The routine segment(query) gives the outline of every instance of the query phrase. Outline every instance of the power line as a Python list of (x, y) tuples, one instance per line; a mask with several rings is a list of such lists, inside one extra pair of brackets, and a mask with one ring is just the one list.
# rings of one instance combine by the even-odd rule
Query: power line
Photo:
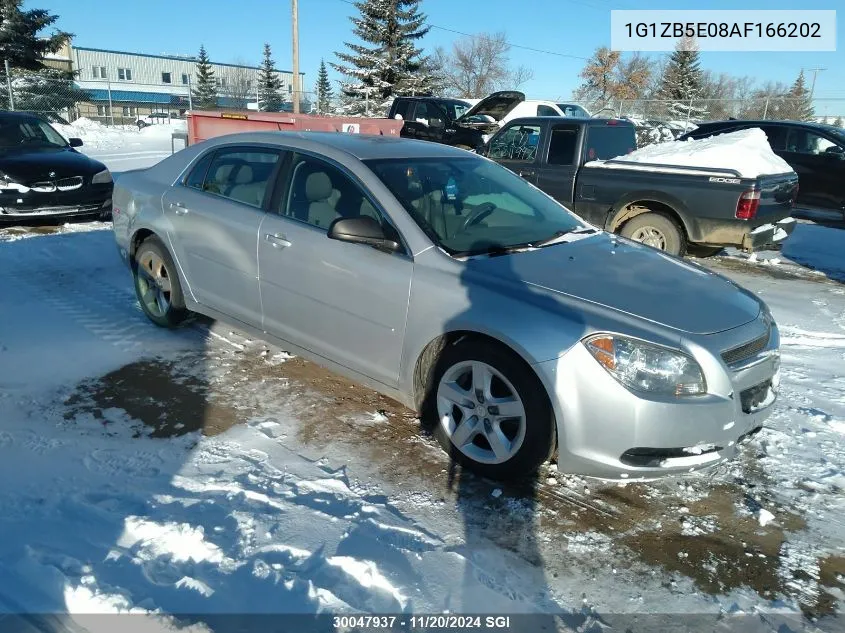
[[(566, 58), (576, 59), (586, 61), (590, 58), (581, 56), (542, 49), (507, 42), (510, 47), (523, 50)], [(476, 35), (437, 25), (429, 24), (428, 27), (435, 29), (467, 37), (475, 37)], [(354, 0), (337, 0), (350, 5), (355, 6)]]

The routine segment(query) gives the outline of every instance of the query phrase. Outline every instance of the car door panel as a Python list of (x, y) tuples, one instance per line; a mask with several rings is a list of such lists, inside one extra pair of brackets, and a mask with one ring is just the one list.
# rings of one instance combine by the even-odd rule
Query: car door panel
[[(413, 261), (404, 255), (386, 253), (364, 245), (341, 242), (327, 238), (327, 227), (316, 226), (284, 212), (268, 215), (261, 227), (261, 234), (258, 246), (259, 281), (263, 312), (263, 329), (270, 333), (387, 385), (397, 386), (413, 268)], [(332, 176), (333, 192), (341, 190), (340, 196), (332, 203), (349, 215), (349, 208), (344, 209), (343, 196), (349, 194), (351, 182), (338, 182), (344, 175), (320, 161), (309, 158), (309, 166), (317, 165)], [(298, 187), (297, 163), (289, 187), (292, 191)], [(292, 206), (283, 200), (282, 205)]]
[[(214, 191), (209, 180), (220, 156), (225, 155), (228, 150), (217, 150), (204, 183), (205, 191), (180, 183), (169, 189), (162, 198), (162, 208), (172, 230), (168, 237), (173, 245), (194, 298), (198, 302), (243, 322), (258, 326), (261, 322), (260, 292), (258, 282), (257, 244), (260, 226), (265, 216), (263, 209), (226, 196), (243, 192), (251, 192), (263, 183), (234, 182), (223, 191)], [(262, 166), (268, 178), (274, 177), (273, 164)], [(273, 155), (278, 161), (279, 153), (260, 150), (255, 155)], [(231, 155), (250, 155), (248, 149), (239, 148), (237, 152), (231, 151)], [(269, 188), (269, 181), (263, 185)]]
[(509, 169), (532, 184), (537, 184), (540, 152), (539, 148), (542, 127), (538, 124), (510, 124), (494, 136), (490, 141), (488, 156), (503, 166)]
[(548, 131), (548, 150), (544, 151), (544, 158), (541, 162), (538, 172), (537, 184), (539, 188), (563, 204), (570, 205), (574, 199), (575, 182), (578, 169), (579, 144), (578, 146), (580, 127), (575, 125), (554, 124)]

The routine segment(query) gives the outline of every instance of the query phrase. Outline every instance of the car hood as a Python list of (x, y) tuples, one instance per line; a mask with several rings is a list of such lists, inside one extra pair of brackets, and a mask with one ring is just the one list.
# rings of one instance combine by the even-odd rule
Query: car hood
[(544, 289), (563, 298), (571, 297), (599, 305), (685, 333), (694, 334), (710, 334), (738, 327), (757, 318), (760, 312), (760, 303), (753, 295), (721, 276), (648, 247), (602, 233), (592, 237), (509, 255), (478, 258), (466, 263), (475, 271), (492, 282), (506, 283), (510, 280), (526, 283), (538, 290)]
[(492, 117), (496, 122), (500, 121), (520, 103), (525, 100), (525, 95), (517, 91), (499, 91), (491, 94), (480, 101), (461, 116), (457, 121), (460, 124), (471, 117), (480, 115)]
[[(6, 174), (22, 184), (46, 180), (58, 179), (73, 176), (90, 176), (105, 169), (104, 165), (70, 148), (18, 148), (0, 152), (0, 172)], [(50, 176), (51, 171), (56, 176)]]

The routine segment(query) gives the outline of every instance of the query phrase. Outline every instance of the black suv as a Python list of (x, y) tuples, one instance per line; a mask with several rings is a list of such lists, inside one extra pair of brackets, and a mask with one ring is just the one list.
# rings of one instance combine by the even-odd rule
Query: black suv
[(799, 204), (838, 210), (845, 212), (845, 130), (831, 125), (794, 121), (763, 121), (730, 120), (701, 123), (698, 128), (679, 137), (679, 140), (700, 139), (737, 130), (759, 127), (765, 132), (773, 151), (787, 162), (799, 176)]
[(401, 137), (432, 141), (476, 151), (499, 129), (499, 122), (517, 105), (525, 99), (524, 93), (513, 91), (500, 91), (492, 94), (472, 106), (468, 103), (459, 99), (442, 98), (429, 96), (397, 97), (392, 104), (387, 118), (402, 119), (405, 123), (400, 133)]

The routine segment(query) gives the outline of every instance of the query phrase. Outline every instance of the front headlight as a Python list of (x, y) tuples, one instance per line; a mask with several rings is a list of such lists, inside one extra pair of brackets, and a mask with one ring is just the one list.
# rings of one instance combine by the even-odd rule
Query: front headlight
[(112, 182), (112, 176), (109, 170), (106, 169), (100, 172), (99, 172), (93, 176), (91, 180), (92, 184), (106, 184)]
[(613, 377), (630, 390), (665, 396), (682, 396), (706, 394), (706, 384), (700, 366), (693, 358), (679, 351), (633, 339), (616, 335), (600, 334), (589, 337), (583, 341), (584, 345), (600, 365), (606, 369)]

